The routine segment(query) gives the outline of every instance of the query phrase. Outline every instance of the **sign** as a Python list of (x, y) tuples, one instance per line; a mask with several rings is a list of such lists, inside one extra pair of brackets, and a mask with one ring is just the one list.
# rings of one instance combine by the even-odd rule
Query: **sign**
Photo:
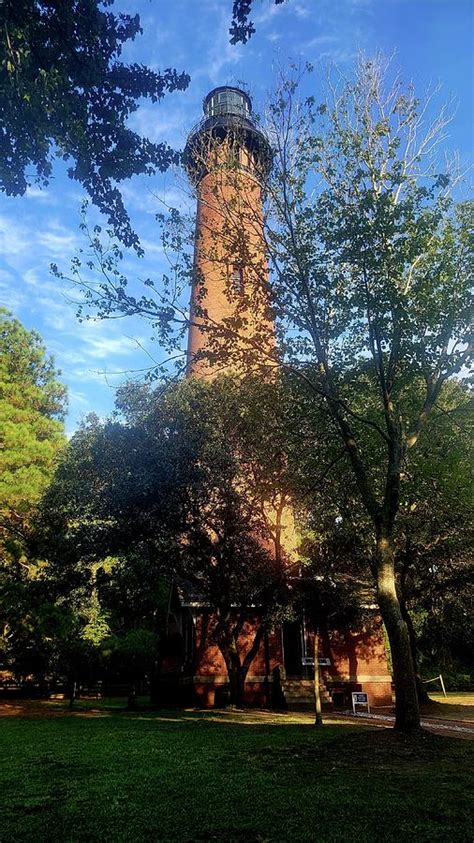
[(331, 659), (327, 657), (319, 657), (318, 660), (318, 665), (321, 666), (330, 666), (331, 664)]
[(353, 713), (356, 714), (356, 705), (362, 705), (367, 706), (367, 711), (370, 715), (370, 709), (369, 702), (368, 693), (364, 692), (352, 692), (352, 699)]

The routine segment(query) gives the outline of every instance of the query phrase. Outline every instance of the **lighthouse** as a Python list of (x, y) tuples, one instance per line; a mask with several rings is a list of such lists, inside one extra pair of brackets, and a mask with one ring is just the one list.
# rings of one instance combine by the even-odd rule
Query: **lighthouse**
[[(275, 385), (279, 367), (276, 347), (265, 244), (263, 197), (273, 158), (269, 142), (252, 117), (252, 103), (246, 92), (233, 86), (215, 87), (203, 100), (204, 117), (191, 132), (185, 148), (185, 162), (189, 179), (196, 190), (197, 206), (192, 289), (190, 305), (187, 362), (187, 377), (211, 379), (222, 373), (240, 376), (255, 374)], [(246, 675), (244, 697), (246, 704), (268, 704), (270, 684), (275, 702), (283, 695), (287, 703), (312, 706), (314, 681), (310, 674), (308, 653), (314, 653), (315, 628), (304, 616), (275, 624), (258, 643), (255, 630), (261, 629), (259, 607), (252, 606), (238, 636), (241, 653), (251, 652), (255, 641), (259, 644)], [(201, 598), (189, 583), (179, 582), (173, 596), (177, 633), (182, 639), (181, 657), (170, 658), (163, 671), (165, 689), (167, 670), (177, 683), (179, 698), (206, 706), (218, 705), (229, 682), (228, 667), (218, 646), (207, 634), (217, 608)], [(324, 699), (344, 708), (349, 705), (352, 692), (369, 692), (371, 703), (391, 704), (391, 681), (387, 669), (383, 637), (379, 629), (350, 630), (342, 628), (324, 635)], [(285, 491), (272, 490), (269, 500), (254, 499), (268, 524), (268, 534), (275, 537), (275, 561), (296, 570), (298, 545), (291, 500)]]
[(204, 117), (190, 134), (185, 150), (185, 159), (188, 176), (197, 193), (197, 207), (193, 274), (187, 356), (187, 374), (211, 378), (217, 371), (248, 371), (272, 359), (274, 348), (273, 321), (269, 305), (268, 272), (264, 245), (262, 194), (272, 163), (271, 147), (253, 119), (251, 98), (240, 88), (225, 86), (213, 89), (205, 98), (203, 104)]

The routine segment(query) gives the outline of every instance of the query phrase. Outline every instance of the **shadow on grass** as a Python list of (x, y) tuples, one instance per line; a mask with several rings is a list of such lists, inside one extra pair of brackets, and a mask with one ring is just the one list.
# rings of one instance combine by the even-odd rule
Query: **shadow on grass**
[(329, 720), (322, 730), (313, 727), (311, 714), (221, 710), (153, 710), (144, 708), (136, 713), (123, 711), (125, 700), (78, 701), (78, 710), (70, 714), (66, 701), (35, 703), (36, 714), (27, 706), (3, 722), (0, 746), (1, 841), (128, 841), (166, 840), (183, 842), (201, 840), (238, 841), (309, 841), (345, 843), (349, 838), (365, 841), (380, 840), (471, 840), (470, 815), (467, 792), (469, 777), (469, 747), (465, 742), (427, 733), (409, 737), (397, 735), (390, 728)]
[(434, 717), (444, 719), (450, 719), (470, 723), (474, 723), (474, 694), (466, 694), (451, 695), (446, 698), (440, 697), (437, 699), (430, 698), (430, 702), (422, 706), (421, 710), (423, 715), (427, 717)]

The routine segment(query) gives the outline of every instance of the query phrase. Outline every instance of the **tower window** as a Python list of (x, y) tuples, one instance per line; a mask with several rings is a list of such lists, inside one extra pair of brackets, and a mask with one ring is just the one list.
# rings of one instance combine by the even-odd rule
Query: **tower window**
[(242, 265), (234, 265), (232, 269), (231, 278), (231, 285), (233, 290), (239, 293), (243, 293), (244, 289), (244, 273)]

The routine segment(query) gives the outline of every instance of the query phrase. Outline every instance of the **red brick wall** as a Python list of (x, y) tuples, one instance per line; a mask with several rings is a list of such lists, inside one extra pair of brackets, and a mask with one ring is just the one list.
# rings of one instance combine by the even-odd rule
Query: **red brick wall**
[(369, 693), (369, 700), (371, 705), (390, 705), (392, 700), (391, 695), (391, 677), (388, 671), (385, 645), (381, 623), (375, 623), (370, 630), (351, 631), (347, 630), (338, 630), (322, 636), (321, 649), (321, 655), (328, 656), (331, 660), (331, 667), (322, 669), (322, 675), (334, 685), (346, 683), (350, 683), (351, 690), (362, 690)]
[[(198, 187), (198, 198), (194, 263), (195, 275), (191, 303), (193, 319), (188, 338), (188, 374), (210, 377), (223, 370), (223, 360), (214, 365), (207, 360), (195, 360), (195, 355), (204, 350), (224, 349), (226, 354), (224, 365), (235, 371), (239, 369), (236, 352), (239, 347), (249, 353), (252, 348), (245, 339), (250, 337), (256, 344), (255, 352), (261, 364), (263, 348), (274, 349), (274, 327), (269, 317), (266, 284), (268, 274), (263, 239), (263, 226), (261, 186), (248, 172), (215, 169), (204, 176)], [(216, 326), (223, 326), (225, 320), (234, 316), (237, 311), (241, 320), (237, 336), (216, 337)], [(243, 263), (243, 285), (244, 295), (241, 300), (229, 280), (233, 267)], [(196, 315), (196, 306), (207, 310), (208, 320)], [(201, 330), (200, 325), (206, 325), (209, 330)]]
[[(335, 631), (322, 636), (319, 655), (331, 658), (331, 667), (321, 667), (321, 676), (330, 688), (345, 687), (347, 700), (352, 690), (362, 690), (368, 692), (371, 705), (391, 705), (391, 677), (388, 673), (384, 641), (381, 627), (376, 625), (374, 629), (355, 632), (345, 630)], [(227, 672), (224, 660), (216, 644), (209, 640), (202, 646), (201, 635), (203, 616), (198, 613), (196, 619), (196, 648), (201, 651), (196, 666), (193, 681), (199, 703), (205, 706), (214, 706), (216, 687), (223, 686), (227, 683)], [(248, 705), (260, 705), (266, 702), (267, 688), (265, 684), (265, 648), (262, 640), (257, 654), (249, 669), (245, 691), (245, 700)], [(281, 628), (277, 627), (268, 637), (269, 675), (271, 681), (273, 668), (284, 665), (281, 638)], [(243, 658), (251, 645), (255, 632), (255, 624), (249, 621), (245, 626), (239, 641)], [(308, 653), (312, 653), (313, 635), (307, 632)]]

